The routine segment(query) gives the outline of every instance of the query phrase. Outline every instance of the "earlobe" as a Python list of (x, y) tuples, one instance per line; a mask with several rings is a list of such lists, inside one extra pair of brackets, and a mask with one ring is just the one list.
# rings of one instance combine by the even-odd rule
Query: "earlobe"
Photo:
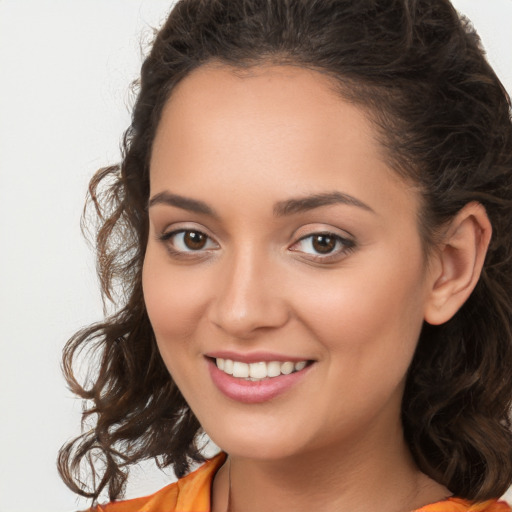
[(431, 284), (425, 310), (424, 320), (433, 325), (439, 325), (449, 320), (465, 302), (472, 292), (477, 283), (481, 273), (492, 232), (492, 228), (484, 207), (479, 203), (473, 202), (467, 204), (450, 222), (437, 251), (433, 257), (435, 261), (432, 267), (434, 271), (431, 277)]

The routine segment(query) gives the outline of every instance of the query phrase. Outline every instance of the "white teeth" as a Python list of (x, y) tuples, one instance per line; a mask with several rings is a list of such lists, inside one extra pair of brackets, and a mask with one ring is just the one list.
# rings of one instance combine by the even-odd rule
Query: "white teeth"
[(265, 362), (259, 362), (255, 363), (251, 363), (249, 366), (249, 375), (251, 378), (262, 379), (266, 377), (267, 377), (267, 366)]
[(267, 376), (270, 377), (276, 377), (280, 375), (281, 371), (281, 363), (277, 361), (272, 361), (268, 363), (267, 364)]
[[(234, 363), (232, 360), (226, 359), (225, 359), (223, 363), (224, 368), (223, 369), (224, 372), (230, 375), (234, 374), (233, 373), (233, 369)], [(217, 365), (218, 367), (218, 362)]]
[(237, 378), (241, 378), (252, 381), (258, 381), (263, 379), (276, 377), (282, 375), (287, 375), (305, 368), (308, 361), (300, 361), (295, 363), (291, 361), (284, 361), (286, 362), (276, 361), (264, 362), (264, 361), (247, 364), (239, 361), (235, 361), (228, 359), (220, 358), (216, 358), (216, 364), (218, 368), (224, 372)]
[(233, 366), (233, 376), (239, 378), (245, 378), (249, 377), (249, 365), (245, 363), (237, 361), (234, 361)]
[(295, 370), (298, 371), (299, 371), (305, 368), (306, 364), (307, 364), (306, 361), (301, 361), (296, 363), (295, 364)]
[(281, 373), (284, 373), (282, 374), (287, 375), (293, 372), (294, 368), (294, 363), (292, 362), (286, 361), (288, 362), (283, 362), (281, 365)]

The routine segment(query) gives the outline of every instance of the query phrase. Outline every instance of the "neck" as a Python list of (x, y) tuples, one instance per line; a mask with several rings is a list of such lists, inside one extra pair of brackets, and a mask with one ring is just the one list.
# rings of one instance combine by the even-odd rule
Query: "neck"
[(222, 467), (213, 484), (213, 512), (249, 512), (293, 510), (297, 512), (319, 510), (326, 512), (344, 510), (354, 512), (374, 510), (381, 512), (409, 512), (427, 504), (443, 499), (450, 494), (445, 488), (428, 478), (417, 469), (401, 435), (388, 437), (373, 444), (362, 445), (352, 444), (333, 451), (331, 446), (298, 456), (275, 460), (257, 460), (234, 455), (230, 457), (230, 462)]

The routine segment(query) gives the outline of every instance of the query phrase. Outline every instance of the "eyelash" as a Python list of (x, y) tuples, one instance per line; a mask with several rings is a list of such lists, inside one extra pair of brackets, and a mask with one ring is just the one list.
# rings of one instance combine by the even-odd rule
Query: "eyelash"
[(317, 252), (316, 254), (307, 253), (304, 251), (296, 251), (308, 254), (307, 259), (323, 263), (327, 263), (337, 261), (348, 255), (357, 248), (354, 241), (331, 232), (325, 231), (323, 232), (317, 232), (311, 233), (301, 238), (291, 246), (291, 251), (295, 250), (294, 247), (307, 240), (311, 240), (309, 245), (313, 246), (315, 237), (318, 238), (323, 237), (334, 240), (335, 245), (333, 250), (322, 255)]
[[(317, 262), (327, 263), (341, 259), (351, 253), (357, 247), (354, 241), (331, 232), (324, 231), (311, 233), (301, 238), (292, 245), (289, 250), (308, 255), (303, 258)], [(179, 235), (194, 234), (201, 236), (206, 237), (206, 246), (209, 242), (213, 242), (218, 248), (218, 244), (208, 235), (200, 230), (190, 229), (180, 229), (160, 234), (157, 238), (164, 244), (171, 255), (176, 258), (197, 258), (205, 255), (205, 252), (209, 252), (217, 249), (212, 247), (200, 248), (196, 250), (188, 248), (189, 250), (177, 249), (172, 242), (173, 238)], [(314, 237), (318, 238), (323, 237), (333, 240), (335, 244), (333, 250), (323, 255), (318, 253), (312, 254), (305, 251), (300, 251), (293, 248), (309, 239), (311, 240), (310, 244), (313, 248), (314, 241)], [(184, 245), (184, 241), (180, 242)]]
[(158, 238), (164, 243), (167, 249), (174, 258), (196, 258), (199, 256), (204, 256), (204, 251), (211, 251), (211, 248), (201, 248), (197, 250), (192, 249), (186, 250), (181, 250), (176, 248), (172, 241), (173, 238), (179, 236), (177, 235), (195, 234), (206, 237), (206, 245), (213, 240), (213, 239), (202, 231), (194, 229), (180, 229), (161, 234)]

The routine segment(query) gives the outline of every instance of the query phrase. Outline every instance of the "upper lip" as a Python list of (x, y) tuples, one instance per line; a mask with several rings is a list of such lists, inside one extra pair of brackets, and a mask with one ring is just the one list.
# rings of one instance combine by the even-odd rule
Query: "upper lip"
[(260, 352), (242, 353), (224, 350), (222, 351), (215, 351), (205, 354), (206, 357), (217, 359), (216, 358), (228, 359), (245, 363), (264, 362), (279, 361), (284, 362), (288, 361), (292, 362), (309, 361), (310, 359), (306, 357), (299, 357), (267, 352)]

